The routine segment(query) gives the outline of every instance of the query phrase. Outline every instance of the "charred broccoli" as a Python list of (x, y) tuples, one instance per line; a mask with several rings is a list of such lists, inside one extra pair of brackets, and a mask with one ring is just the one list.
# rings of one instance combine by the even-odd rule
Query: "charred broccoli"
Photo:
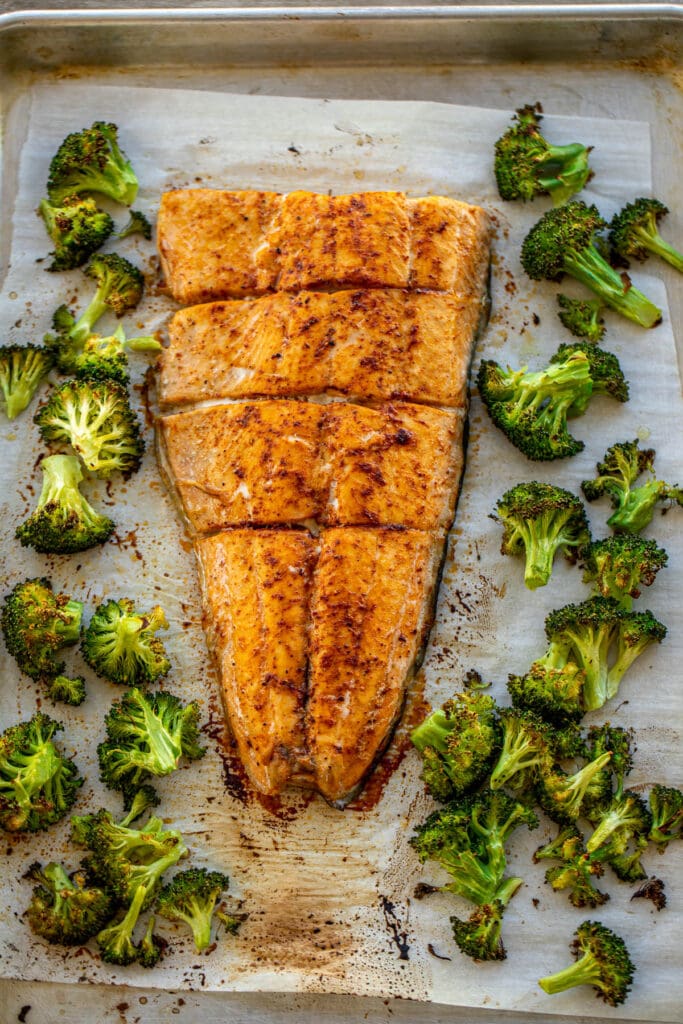
[(534, 860), (556, 860), (558, 864), (548, 868), (545, 874), (546, 882), (556, 891), (568, 891), (569, 902), (574, 906), (579, 908), (588, 906), (594, 908), (603, 904), (609, 900), (609, 895), (598, 890), (593, 883), (593, 879), (601, 877), (605, 871), (599, 861), (592, 859), (585, 849), (582, 835), (575, 826), (571, 825), (561, 830), (554, 840), (542, 847), (538, 848), (534, 855)]
[(547, 212), (530, 231), (523, 243), (521, 255), (522, 264), (527, 274), (534, 280), (548, 279), (559, 282), (565, 274), (569, 274), (590, 288), (600, 300), (620, 314), (646, 328), (655, 327), (662, 319), (661, 311), (630, 283), (626, 275), (619, 274), (603, 259), (594, 243), (594, 235), (606, 226), (596, 207), (574, 200), (559, 208)]
[(37, 552), (65, 554), (82, 551), (105, 542), (114, 530), (115, 525), (112, 520), (94, 510), (79, 490), (79, 485), (83, 478), (78, 457), (65, 455), (54, 455), (42, 459), (43, 484), (37, 507), (28, 519), (17, 528), (16, 535), (23, 546), (33, 547)]
[(211, 929), (214, 912), (223, 892), (229, 888), (229, 877), (217, 871), (208, 871), (204, 869), (191, 868), (174, 876), (173, 880), (161, 889), (157, 899), (157, 911), (163, 917), (171, 921), (184, 921), (192, 931), (197, 953), (207, 949), (211, 940)]
[(525, 788), (535, 782), (538, 771), (552, 761), (554, 737), (553, 729), (537, 716), (528, 711), (504, 708), (499, 713), (503, 737), (501, 753), (490, 777), (490, 789), (497, 790), (504, 786), (517, 789)]
[(83, 461), (87, 469), (99, 477), (107, 478), (117, 471), (127, 476), (139, 470), (144, 448), (138, 420), (130, 406), (126, 389), (115, 381), (68, 380), (53, 391), (48, 400), (37, 412), (35, 420), (45, 441), (71, 445)]
[(611, 537), (591, 543), (583, 553), (585, 568), (583, 579), (586, 583), (594, 583), (596, 592), (604, 597), (614, 598), (628, 611), (632, 606), (632, 599), (640, 596), (642, 586), (650, 586), (661, 568), (667, 565), (668, 554), (652, 540), (647, 540), (638, 535), (628, 534), (618, 534)]
[(554, 766), (539, 773), (537, 785), (537, 796), (539, 804), (551, 820), (561, 824), (574, 824), (583, 813), (585, 800), (597, 775), (602, 772), (611, 760), (612, 752), (606, 751), (587, 762), (581, 769), (570, 775), (561, 770), (558, 766)]
[(572, 947), (576, 962), (562, 971), (539, 980), (540, 987), (548, 994), (555, 994), (580, 985), (591, 985), (596, 989), (599, 997), (609, 1005), (616, 1006), (626, 1001), (635, 970), (624, 941), (612, 931), (598, 922), (585, 921), (578, 927)]
[(650, 791), (648, 800), (652, 823), (648, 836), (649, 841), (657, 845), (661, 853), (671, 841), (683, 839), (683, 792), (673, 787), (669, 787), (658, 784)]
[(593, 832), (586, 842), (587, 853), (594, 853), (603, 848), (607, 855), (601, 855), (601, 859), (610, 859), (611, 853), (623, 853), (628, 843), (632, 838), (647, 837), (652, 827), (652, 818), (648, 808), (642, 797), (634, 791), (626, 790), (615, 793), (609, 804), (592, 812), (588, 817), (595, 827)]
[(683, 255), (675, 249), (661, 237), (658, 228), (659, 221), (669, 212), (667, 207), (659, 200), (652, 198), (639, 198), (627, 205), (615, 215), (610, 224), (609, 240), (613, 251), (623, 258), (643, 261), (651, 254), (658, 256), (679, 271), (683, 273)]
[(140, 955), (140, 948), (133, 942), (133, 934), (144, 906), (148, 901), (148, 891), (144, 885), (139, 885), (125, 911), (122, 911), (117, 920), (103, 928), (97, 935), (97, 941), (103, 962), (121, 966), (127, 966), (137, 961)]
[(79, 641), (83, 605), (64, 594), (54, 594), (49, 579), (33, 578), (17, 584), (6, 598), (0, 619), (7, 648), (25, 674), (37, 681), (47, 681), (62, 673), (65, 663), (57, 660), (56, 654), (61, 648), (74, 644)]
[(52, 271), (61, 271), (73, 269), (84, 264), (93, 253), (103, 245), (114, 229), (114, 223), (109, 214), (98, 209), (92, 198), (75, 195), (67, 195), (55, 206), (45, 198), (40, 202), (39, 211), (55, 248), (51, 254), (54, 258), (48, 269)]
[(84, 633), (81, 648), (85, 660), (97, 674), (118, 684), (129, 686), (143, 686), (157, 681), (168, 673), (170, 665), (162, 643), (155, 635), (158, 630), (169, 628), (164, 611), (160, 606), (156, 606), (148, 613), (137, 612), (132, 601), (126, 598), (108, 601), (99, 606)]
[(61, 702), (73, 706), (78, 706), (85, 700), (86, 694), (86, 685), (83, 677), (70, 678), (63, 675), (59, 675), (47, 682), (46, 692), (53, 702)]
[(151, 240), (152, 230), (152, 226), (145, 214), (140, 211), (134, 210), (130, 210), (130, 215), (129, 220), (122, 230), (118, 232), (117, 237), (124, 238), (136, 234), (140, 234), (147, 240)]
[(83, 782), (73, 761), (64, 757), (53, 742), (53, 735), (64, 727), (41, 712), (29, 720), (9, 728), (0, 736), (0, 827), (10, 832), (36, 831), (44, 829), (63, 818), (76, 799), (78, 789)]
[(564, 362), (573, 354), (581, 352), (585, 354), (589, 363), (589, 372), (593, 386), (591, 395), (581, 392), (568, 411), (569, 417), (581, 415), (585, 412), (592, 395), (602, 394), (622, 403), (629, 400), (629, 386), (624, 376), (617, 358), (612, 354), (587, 341), (579, 341), (574, 343), (562, 344), (550, 362)]
[(571, 334), (595, 344), (599, 344), (605, 334), (605, 325), (602, 316), (603, 303), (599, 300), (587, 300), (573, 299), (563, 294), (558, 294), (557, 299), (560, 308), (558, 314), (560, 321)]
[(531, 711), (557, 728), (565, 728), (568, 724), (579, 722), (584, 715), (583, 696), (586, 674), (579, 666), (568, 660), (569, 650), (565, 644), (551, 643), (544, 657), (535, 661), (525, 675), (509, 675), (507, 686), (514, 708)]
[(12, 345), (0, 347), (0, 406), (9, 420), (14, 419), (28, 406), (40, 385), (54, 364), (54, 357), (48, 348), (41, 348), (30, 344), (25, 346)]
[(576, 560), (578, 550), (590, 542), (590, 531), (582, 502), (574, 495), (559, 487), (535, 481), (517, 485), (503, 495), (497, 504), (498, 517), (503, 525), (502, 553), (509, 555), (525, 555), (525, 585), (532, 590), (545, 585), (549, 580), (555, 555), (559, 552), (572, 562)]
[(61, 865), (53, 862), (43, 868), (36, 862), (29, 867), (25, 877), (37, 883), (26, 915), (31, 930), (49, 942), (65, 945), (81, 945), (100, 931), (109, 919), (112, 911), (112, 899), (104, 889), (97, 886), (88, 886), (83, 872), (74, 872), (70, 877)]
[(503, 961), (507, 955), (502, 939), (502, 921), (505, 908), (501, 900), (496, 900), (492, 903), (486, 904), (477, 907), (466, 921), (454, 916), (450, 918), (454, 939), (460, 950), (475, 961)]
[(558, 146), (548, 143), (541, 133), (539, 127), (542, 116), (541, 104), (532, 105), (527, 105), (517, 110), (512, 125), (496, 143), (494, 169), (500, 195), (503, 200), (530, 200), (539, 195), (551, 195), (555, 205), (561, 205), (582, 189), (593, 174), (587, 163), (590, 149), (579, 143)]
[[(676, 485), (670, 485), (654, 478), (654, 465), (655, 451), (651, 449), (640, 449), (637, 439), (631, 442), (620, 442), (610, 447), (605, 454), (603, 461), (597, 464), (597, 478), (582, 483), (582, 490), (587, 500), (591, 502), (605, 495), (609, 496), (615, 511), (606, 522), (617, 532), (639, 533), (652, 521), (656, 504), (665, 501), (671, 501), (683, 506), (683, 489)], [(632, 485), (645, 470), (652, 472), (653, 478), (637, 488)]]
[(76, 194), (99, 193), (125, 205), (131, 205), (135, 200), (138, 189), (138, 181), (130, 163), (119, 147), (117, 125), (96, 120), (91, 127), (68, 135), (61, 144), (50, 165), (47, 189), (51, 201), (58, 205), (66, 197)]

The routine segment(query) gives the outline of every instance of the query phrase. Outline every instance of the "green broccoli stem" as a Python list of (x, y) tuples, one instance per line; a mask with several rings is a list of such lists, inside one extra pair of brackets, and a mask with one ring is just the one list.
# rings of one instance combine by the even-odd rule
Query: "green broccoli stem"
[(13, 765), (9, 763), (4, 768), (5, 775), (11, 779), (11, 793), (19, 809), (18, 819), (22, 822), (14, 828), (21, 829), (28, 820), (36, 794), (49, 788), (51, 782), (61, 770), (63, 763), (51, 740), (44, 740), (41, 744), (35, 747), (30, 754), (15, 754)]
[(411, 732), (411, 742), (421, 753), (428, 747), (432, 747), (442, 753), (446, 753), (448, 748), (448, 738), (453, 730), (449, 723), (448, 718), (442, 710), (438, 709), (432, 713), (419, 725)]
[(122, 920), (115, 924), (110, 925), (97, 934), (97, 942), (101, 949), (103, 960), (107, 962), (122, 965), (130, 964), (137, 959), (138, 951), (133, 942), (132, 936), (143, 908), (147, 892), (146, 888), (141, 885), (136, 889), (125, 915)]
[(664, 260), (680, 272), (683, 272), (683, 255), (661, 237), (658, 231), (652, 233), (646, 229), (641, 225), (636, 224), (633, 228), (633, 233), (637, 238), (641, 245), (650, 252)]
[(46, 367), (44, 350), (38, 349), (27, 354), (19, 376), (12, 379), (11, 387), (3, 387), (3, 393), (6, 405), (6, 415), (9, 420), (13, 420), (27, 407), (46, 373)]
[(495, 894), (494, 899), (500, 901), (503, 907), (507, 905), (518, 890), (523, 884), (523, 879), (519, 877), (510, 877), (503, 880)]
[(631, 490), (622, 506), (615, 511), (606, 522), (616, 532), (638, 533), (650, 523), (653, 517), (655, 507), (662, 495), (665, 486), (661, 481), (653, 480), (641, 486)]
[(533, 521), (522, 520), (517, 527), (523, 538), (526, 554), (526, 560), (524, 580), (527, 588), (533, 590), (546, 585), (552, 573), (555, 555), (559, 548), (568, 543), (573, 544), (573, 538), (570, 534), (566, 539), (562, 535), (562, 530), (575, 515), (575, 509), (571, 508), (564, 510), (547, 512)]
[(141, 336), (126, 340), (126, 346), (133, 351), (145, 352), (150, 351), (155, 351), (157, 352), (162, 350), (162, 346), (158, 340), (153, 336)]
[(611, 641), (611, 634), (608, 628), (594, 628), (585, 625), (577, 635), (567, 628), (565, 638), (572, 641), (572, 649), (578, 666), (587, 674), (582, 693), (583, 704), (586, 711), (596, 710), (603, 706), (608, 698), (608, 674), (607, 659)]
[(70, 339), (82, 347), (94, 331), (95, 325), (107, 311), (109, 307), (107, 302), (108, 290), (101, 284), (97, 289), (90, 303), (69, 332)]
[(538, 983), (547, 994), (555, 994), (580, 985), (591, 985), (603, 989), (603, 972), (600, 964), (592, 953), (587, 952), (574, 963), (553, 975), (540, 979)]
[(579, 143), (574, 143), (563, 146), (547, 145), (547, 155), (540, 160), (536, 176), (540, 185), (550, 193), (555, 206), (561, 206), (582, 189), (586, 179), (588, 152), (585, 146)]
[(591, 244), (581, 251), (564, 253), (564, 267), (566, 271), (589, 288), (608, 305), (622, 315), (646, 328), (652, 328), (662, 321), (661, 311), (642, 293), (634, 287), (626, 284), (620, 274), (605, 261), (595, 247)]
[(187, 923), (191, 929), (197, 951), (201, 952), (209, 947), (211, 938), (212, 916), (214, 905), (213, 899), (208, 907), (204, 904), (200, 904), (197, 899), (188, 900), (187, 909), (176, 908), (177, 917)]

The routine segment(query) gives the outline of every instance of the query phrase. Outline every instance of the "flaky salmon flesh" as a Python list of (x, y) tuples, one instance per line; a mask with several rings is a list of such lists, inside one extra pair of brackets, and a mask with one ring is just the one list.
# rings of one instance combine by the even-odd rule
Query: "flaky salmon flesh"
[(400, 192), (373, 192), (334, 196), (298, 191), (283, 195), (271, 192), (182, 189), (163, 194), (157, 221), (157, 242), (166, 281), (173, 298), (184, 304), (202, 303), (214, 299), (256, 296), (268, 292), (323, 288), (407, 288), (451, 292), (463, 299), (482, 296), (488, 274), (490, 223), (485, 210), (441, 196), (410, 199)]

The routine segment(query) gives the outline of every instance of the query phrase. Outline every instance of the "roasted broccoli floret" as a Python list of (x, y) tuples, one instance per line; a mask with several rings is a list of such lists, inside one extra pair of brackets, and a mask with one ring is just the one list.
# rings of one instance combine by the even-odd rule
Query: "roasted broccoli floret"
[(655, 877), (651, 877), (631, 896), (631, 900), (638, 898), (642, 898), (650, 900), (658, 911), (662, 910), (666, 907), (667, 899), (664, 890), (664, 881)]
[(138, 420), (130, 406), (126, 389), (115, 381), (69, 380), (54, 390), (34, 418), (45, 441), (71, 445), (83, 461), (87, 469), (99, 477), (108, 478), (117, 471), (127, 476), (139, 469), (144, 449)]
[[(560, 345), (551, 362), (564, 362), (573, 354), (580, 352), (585, 354), (589, 363), (589, 372), (593, 385), (592, 394), (602, 394), (622, 403), (629, 400), (629, 385), (624, 376), (616, 356), (587, 341), (579, 341)], [(591, 395), (581, 392), (567, 413), (571, 417), (581, 415), (586, 411)]]
[(54, 357), (48, 348), (41, 348), (30, 344), (25, 346), (12, 345), (0, 347), (0, 406), (9, 420), (14, 419), (28, 406), (40, 385), (54, 364)]
[(53, 735), (64, 727), (43, 713), (37, 713), (30, 720), (8, 728), (0, 737), (0, 826), (9, 832), (36, 831), (44, 829), (63, 818), (76, 799), (78, 789), (83, 782), (73, 761), (63, 756), (53, 742)]
[(645, 260), (651, 253), (663, 259), (677, 270), (683, 273), (683, 255), (662, 238), (658, 229), (658, 223), (669, 211), (665, 204), (655, 198), (639, 198), (628, 204), (614, 216), (610, 224), (609, 240), (613, 251), (623, 258), (630, 259)]
[[(647, 837), (652, 827), (652, 818), (644, 799), (634, 791), (626, 790), (620, 793), (615, 793), (611, 801), (606, 807), (598, 809), (589, 815), (589, 819), (596, 827), (586, 843), (587, 853), (594, 853), (602, 848), (610, 854), (614, 852), (623, 853), (632, 838)], [(610, 859), (609, 855), (604, 857), (601, 853), (600, 859)]]
[(652, 821), (648, 839), (659, 847), (659, 852), (663, 852), (671, 841), (683, 839), (683, 792), (678, 789), (657, 784), (649, 793), (649, 805)]
[(586, 797), (590, 794), (591, 785), (596, 777), (609, 763), (612, 757), (612, 751), (606, 751), (592, 759), (576, 772), (569, 775), (556, 766), (539, 773), (537, 788), (537, 793), (539, 804), (551, 819), (561, 824), (574, 824), (582, 814)]
[(559, 552), (572, 563), (576, 560), (577, 552), (590, 542), (590, 530), (583, 505), (575, 495), (559, 487), (534, 481), (517, 485), (503, 495), (497, 504), (498, 517), (503, 525), (502, 554), (525, 556), (525, 585), (532, 590), (545, 585), (550, 577), (555, 556)]
[(97, 935), (97, 941), (103, 962), (122, 966), (127, 966), (138, 960), (140, 949), (134, 944), (133, 935), (144, 906), (147, 902), (147, 891), (145, 885), (139, 885), (125, 912), (120, 915), (118, 920), (104, 928)]
[(554, 840), (537, 850), (533, 857), (535, 861), (546, 859), (560, 861), (557, 865), (548, 868), (545, 874), (546, 882), (556, 891), (568, 891), (568, 899), (574, 907), (598, 907), (609, 900), (609, 895), (598, 890), (593, 883), (593, 879), (601, 877), (604, 872), (602, 864), (588, 855), (583, 844), (583, 837), (576, 827), (572, 825), (563, 829)]
[(86, 685), (83, 677), (70, 678), (64, 675), (60, 675), (49, 681), (46, 687), (46, 692), (53, 702), (61, 702), (73, 706), (78, 706), (85, 700), (86, 694)]
[(593, 174), (587, 163), (590, 148), (579, 143), (557, 146), (546, 141), (538, 127), (542, 118), (542, 106), (538, 103), (534, 105), (527, 105), (517, 110), (512, 124), (495, 145), (494, 169), (500, 197), (505, 200), (531, 200), (539, 195), (550, 195), (555, 205), (561, 205), (582, 189)]
[(550, 726), (529, 711), (504, 708), (499, 713), (503, 736), (501, 753), (490, 777), (490, 785), (493, 790), (497, 790), (504, 786), (517, 789), (525, 788), (534, 782), (539, 769), (548, 767), (552, 760), (554, 733)]
[[(609, 496), (615, 511), (606, 522), (617, 532), (639, 533), (652, 521), (656, 504), (663, 501), (672, 501), (683, 506), (683, 489), (675, 485), (670, 485), (655, 479), (653, 465), (656, 452), (652, 449), (640, 449), (637, 439), (631, 442), (620, 442), (610, 447), (605, 454), (603, 461), (597, 464), (597, 478), (582, 483), (582, 489), (587, 501), (593, 501), (605, 495)], [(653, 478), (640, 487), (632, 487), (636, 480), (646, 470), (652, 472)]]
[(199, 707), (196, 701), (184, 706), (177, 697), (163, 691), (147, 694), (138, 689), (131, 689), (111, 708), (106, 717), (107, 739), (99, 745), (98, 750), (102, 781), (111, 788), (124, 791), (136, 788), (151, 776), (163, 776), (175, 770), (183, 757), (193, 760), (202, 757), (206, 750), (198, 742)]
[(562, 362), (551, 362), (546, 369), (538, 372), (529, 372), (525, 366), (518, 370), (504, 369), (493, 360), (482, 360), (478, 374), (479, 393), (494, 423), (527, 458), (538, 461), (547, 461), (574, 455), (583, 450), (584, 444), (568, 433), (567, 418), (573, 406), (587, 402), (593, 390), (589, 361), (584, 353), (578, 351)]
[(100, 931), (110, 917), (112, 910), (112, 899), (104, 889), (97, 886), (88, 886), (83, 872), (74, 872), (70, 877), (60, 864), (50, 863), (43, 868), (37, 861), (30, 866), (24, 877), (37, 883), (25, 915), (31, 930), (49, 942), (70, 946), (83, 944)]
[(92, 198), (75, 195), (67, 195), (56, 206), (46, 199), (41, 200), (39, 211), (55, 248), (51, 254), (54, 258), (48, 269), (52, 271), (61, 271), (73, 269), (84, 264), (93, 253), (103, 245), (114, 229), (114, 222), (109, 214), (99, 209)]
[(569, 651), (566, 645), (551, 643), (545, 656), (533, 663), (527, 673), (522, 676), (511, 674), (508, 679), (508, 689), (514, 707), (532, 712), (560, 729), (571, 723), (578, 723), (584, 715), (582, 696), (586, 677), (584, 671), (568, 659)]
[(1, 618), (2, 628), (7, 648), (25, 674), (37, 681), (49, 680), (63, 672), (64, 662), (57, 659), (56, 654), (61, 648), (74, 644), (79, 640), (83, 605), (64, 594), (54, 594), (50, 580), (42, 578), (33, 578), (17, 584), (5, 600)]
[(548, 994), (555, 994), (579, 985), (592, 985), (597, 991), (598, 997), (609, 1005), (616, 1006), (624, 1002), (629, 992), (635, 969), (623, 940), (609, 929), (598, 922), (585, 921), (579, 926), (571, 948), (576, 958), (576, 962), (562, 971), (539, 980), (540, 987)]
[(192, 931), (197, 952), (201, 952), (210, 946), (212, 920), (214, 912), (223, 892), (229, 888), (229, 877), (217, 871), (210, 871), (203, 869), (192, 868), (174, 876), (173, 880), (161, 889), (157, 899), (157, 911), (163, 917), (171, 921), (184, 921)]
[(44, 458), (40, 463), (43, 474), (42, 488), (37, 507), (28, 519), (17, 528), (16, 535), (23, 546), (33, 547), (37, 552), (65, 554), (82, 551), (103, 543), (109, 538), (115, 527), (114, 521), (96, 512), (81, 493), (79, 487), (83, 476), (77, 456), (55, 455)]
[(650, 586), (661, 568), (667, 565), (668, 556), (665, 550), (658, 547), (654, 540), (647, 540), (638, 535), (628, 534), (619, 534), (591, 543), (583, 552), (585, 567), (583, 582), (594, 584), (596, 593), (616, 599), (627, 610), (631, 609), (633, 599), (640, 596), (642, 586)]
[(81, 648), (85, 660), (97, 674), (118, 684), (129, 686), (142, 686), (153, 683), (167, 674), (170, 669), (170, 664), (161, 641), (155, 635), (158, 630), (168, 628), (168, 623), (163, 609), (158, 605), (146, 613), (136, 611), (134, 604), (129, 598), (108, 601), (99, 606), (84, 633)]
[(136, 234), (140, 234), (147, 240), (151, 240), (152, 230), (151, 223), (143, 212), (135, 210), (130, 210), (130, 215), (129, 220), (122, 230), (118, 232), (117, 237), (124, 238)]
[(142, 967), (149, 968), (156, 966), (162, 956), (167, 944), (160, 938), (154, 934), (155, 917), (151, 916), (149, 920), (147, 928), (138, 948), (138, 962)]
[(154, 336), (141, 336), (127, 339), (123, 329), (120, 325), (112, 335), (104, 337), (94, 334), (89, 337), (74, 361), (74, 374), (79, 379), (102, 380), (114, 380), (126, 385), (129, 379), (127, 351), (146, 352), (160, 352), (162, 347)]
[(600, 808), (606, 807), (613, 798), (613, 780), (616, 784), (616, 794), (623, 793), (625, 776), (629, 774), (633, 766), (632, 746), (633, 742), (633, 732), (618, 726), (613, 726), (608, 722), (600, 726), (592, 726), (588, 732), (588, 754), (594, 760), (609, 751), (612, 756), (608, 767), (593, 779), (587, 794), (586, 805), (588, 819), (599, 813)]
[(661, 311), (644, 295), (633, 286), (627, 276), (616, 272), (601, 255), (594, 243), (594, 235), (606, 226), (596, 207), (575, 199), (560, 208), (547, 212), (530, 231), (522, 245), (521, 260), (526, 273), (534, 280), (548, 279), (557, 282), (566, 274), (571, 275), (592, 290), (601, 301), (622, 315), (644, 327), (655, 327), (662, 319)]
[(138, 181), (130, 163), (119, 147), (117, 125), (96, 120), (91, 127), (68, 135), (61, 144), (50, 165), (47, 189), (51, 202), (58, 204), (73, 194), (101, 193), (122, 204), (131, 205), (137, 196)]
[(573, 299), (563, 294), (558, 294), (557, 298), (560, 309), (558, 315), (561, 322), (573, 335), (598, 345), (605, 335), (605, 325), (602, 316), (603, 304), (598, 300), (589, 300)]
[(466, 921), (454, 916), (449, 917), (455, 941), (462, 953), (477, 961), (503, 961), (507, 955), (501, 937), (504, 906), (501, 900), (495, 900), (494, 902), (477, 907)]
[(411, 740), (422, 756), (423, 762), (422, 777), (434, 797), (444, 802), (460, 797), (477, 785), (489, 772), (499, 741), (495, 701), (489, 696), (479, 692), (464, 692), (458, 694), (426, 718), (411, 734)]

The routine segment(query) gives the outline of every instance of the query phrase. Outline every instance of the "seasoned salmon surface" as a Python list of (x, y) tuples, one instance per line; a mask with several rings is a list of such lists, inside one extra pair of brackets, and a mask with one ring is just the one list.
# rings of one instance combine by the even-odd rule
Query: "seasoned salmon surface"
[(266, 192), (188, 189), (169, 191), (162, 196), (157, 224), (157, 242), (165, 277), (173, 298), (184, 304), (263, 293), (274, 290), (297, 291), (308, 288), (393, 287), (456, 292), (463, 298), (481, 295), (481, 283), (487, 274), (490, 222), (483, 209), (445, 197), (407, 198), (402, 192), (372, 192), (333, 196), (299, 191), (283, 195)]
[(449, 411), (397, 402), (375, 409), (338, 402), (324, 405), (288, 400), (264, 400), (211, 406), (162, 418), (158, 427), (165, 471), (175, 488), (185, 517), (192, 531), (200, 534), (244, 525), (293, 525), (311, 520), (330, 525), (391, 525), (427, 529), (448, 528), (453, 518), (457, 487), (462, 468), (463, 410)]
[(485, 302), (477, 298), (463, 300), (451, 294), (421, 293), (391, 289), (368, 291), (278, 293), (253, 300), (207, 303), (178, 311), (169, 323), (169, 346), (161, 352), (158, 385), (160, 405), (166, 409), (209, 400), (263, 396), (342, 395), (354, 399), (381, 401), (396, 398), (429, 404), (463, 407), (466, 401), (467, 375), (477, 329), (485, 313)]

